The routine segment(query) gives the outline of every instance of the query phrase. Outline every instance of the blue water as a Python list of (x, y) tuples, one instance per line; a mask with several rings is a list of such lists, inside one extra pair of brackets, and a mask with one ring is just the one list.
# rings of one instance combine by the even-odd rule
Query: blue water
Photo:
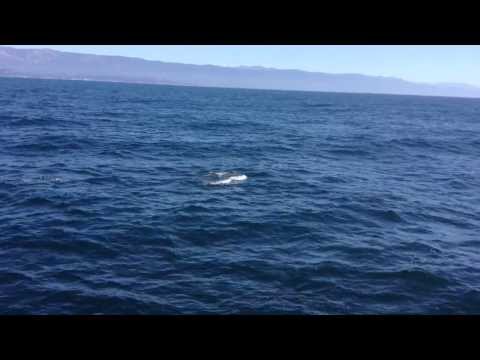
[[(53, 80), (0, 79), (0, 314), (480, 314), (480, 99), (219, 89)], [(212, 186), (210, 179), (230, 174), (247, 175), (247, 180)]]

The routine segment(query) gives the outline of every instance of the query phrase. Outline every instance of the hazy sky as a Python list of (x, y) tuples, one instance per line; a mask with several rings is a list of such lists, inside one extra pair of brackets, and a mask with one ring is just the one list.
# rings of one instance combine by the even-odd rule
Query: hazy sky
[(296, 69), (334, 73), (360, 73), (368, 75), (375, 75), (399, 77), (408, 80), (422, 82), (459, 82), (480, 86), (480, 46), (275, 46), (253, 45), (243, 46), (212, 46), (196, 45), (192, 46), (174, 45), (149, 46), (75, 45), (25, 45), (19, 46), (11, 45), (20, 48), (48, 48), (60, 50), (85, 53), (139, 57), (146, 59), (195, 64), (210, 64), (227, 66), (254, 65), (284, 69)]

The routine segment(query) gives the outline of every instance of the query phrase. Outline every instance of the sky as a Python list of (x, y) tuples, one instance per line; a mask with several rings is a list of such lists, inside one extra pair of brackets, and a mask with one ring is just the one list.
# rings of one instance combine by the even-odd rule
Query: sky
[(357, 45), (353, 46), (341, 45), (304, 45), (300, 46), (284, 45), (180, 45), (23, 45), (9, 45), (18, 48), (47, 48), (64, 51), (105, 55), (118, 55), (136, 57), (153, 60), (194, 64), (208, 64), (226, 66), (261, 66), (282, 69), (296, 69), (310, 71), (333, 73), (359, 73), (367, 75), (396, 77), (411, 81), (433, 83), (462, 83), (480, 86), (480, 45), (466, 46), (442, 46), (420, 45), (411, 46)]

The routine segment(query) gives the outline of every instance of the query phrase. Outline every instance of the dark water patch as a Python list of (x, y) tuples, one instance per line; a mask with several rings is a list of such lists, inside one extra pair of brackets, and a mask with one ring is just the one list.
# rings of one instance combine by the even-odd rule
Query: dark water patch
[(421, 213), (416, 215), (419, 219), (431, 223), (431, 222), (440, 224), (449, 225), (462, 229), (473, 229), (477, 227), (471, 223), (469, 219), (458, 219), (451, 217), (446, 217), (438, 215), (425, 213)]
[(367, 158), (372, 156), (372, 154), (368, 151), (360, 149), (347, 148), (343, 148), (339, 147), (340, 148), (335, 148), (327, 150), (325, 151), (329, 154), (335, 155), (338, 156), (344, 156), (348, 157), (349, 156), (357, 158), (363, 158), (361, 157)]
[(43, 129), (57, 127), (81, 126), (84, 123), (70, 119), (46, 117), (15, 117), (17, 116), (6, 117), (2, 116), (0, 121), (6, 121), (5, 125), (13, 128), (17, 128), (16, 127), (29, 129), (38, 127)]
[(44, 277), (48, 277), (54, 279), (54, 281), (57, 281), (63, 284), (75, 284), (84, 283), (85, 281), (85, 274), (77, 271), (67, 270), (59, 270), (55, 269), (55, 270), (50, 272), (50, 276), (43, 274)]
[(350, 213), (355, 214), (356, 217), (367, 218), (378, 220), (384, 222), (397, 223), (401, 223), (405, 221), (395, 210), (389, 209), (384, 209), (374, 208), (367, 204), (348, 203), (339, 207)]
[(69, 153), (70, 151), (81, 150), (85, 150), (95, 146), (95, 142), (87, 138), (81, 137), (74, 138), (76, 137), (69, 135), (64, 135), (60, 136), (42, 136), (32, 141), (26, 141), (21, 143), (6, 147), (8, 150), (18, 152), (32, 153), (37, 156), (43, 152), (54, 152)]
[(58, 203), (48, 198), (40, 196), (34, 196), (21, 201), (16, 202), (16, 206), (23, 207), (57, 207)]
[(42, 302), (50, 305), (40, 312), (33, 312), (36, 314), (50, 314), (54, 312), (61, 314), (74, 314), (81, 315), (94, 314), (98, 315), (105, 314), (137, 314), (160, 313), (176, 313), (175, 307), (162, 302), (143, 299), (133, 295), (122, 295), (113, 293), (109, 294), (104, 292), (79, 290), (57, 289), (53, 288), (45, 292), (42, 298)]
[(372, 272), (368, 273), (369, 277), (374, 279), (383, 280), (406, 283), (406, 285), (419, 286), (426, 289), (432, 288), (443, 287), (450, 285), (450, 281), (446, 278), (427, 271), (421, 270), (403, 270), (399, 271), (377, 272)]
[(114, 184), (119, 185), (127, 183), (120, 177), (115, 175), (106, 175), (104, 176), (96, 176), (85, 179), (84, 182), (93, 185), (106, 185), (110, 186), (110, 184)]
[(448, 186), (454, 189), (461, 190), (465, 190), (469, 188), (468, 184), (465, 183), (465, 182), (458, 180), (451, 180), (450, 182), (449, 180)]
[(393, 146), (397, 146), (411, 148), (433, 148), (434, 146), (430, 141), (424, 138), (417, 137), (415, 138), (409, 138), (411, 137), (407, 138), (394, 139), (389, 142), (388, 145)]
[(367, 211), (374, 216), (381, 219), (386, 221), (397, 222), (402, 222), (403, 220), (401, 216), (396, 212), (393, 210), (385, 210), (373, 209), (368, 209)]
[(15, 285), (19, 283), (27, 281), (31, 281), (32, 277), (25, 273), (14, 271), (10, 271), (6, 270), (8, 271), (0, 271), (0, 286)]
[(458, 245), (466, 247), (471, 247), (475, 249), (480, 248), (480, 240), (467, 240), (462, 242)]
[(344, 179), (340, 176), (325, 176), (320, 179), (323, 181), (329, 183), (334, 183), (332, 184), (341, 183), (346, 183), (347, 181), (348, 180)]
[(302, 106), (316, 108), (333, 107), (338, 105), (326, 103), (306, 103)]
[(95, 216), (95, 211), (90, 210), (86, 210), (79, 208), (71, 207), (69, 207), (64, 211), (71, 216), (81, 219), (86, 219), (91, 218)]
[(359, 257), (378, 256), (382, 254), (383, 250), (382, 248), (373, 247), (359, 246), (349, 246), (337, 244), (331, 245), (326, 245), (321, 247), (322, 251), (332, 252), (337, 254), (342, 253), (349, 256), (354, 257), (358, 256)]
[(111, 245), (106, 246), (96, 241), (88, 240), (75, 239), (76, 235), (68, 232), (61, 228), (52, 228), (44, 235), (44, 239), (40, 238), (28, 238), (21, 242), (18, 242), (9, 246), (17, 249), (30, 250), (36, 250), (47, 251), (51, 254), (68, 255), (91, 256), (94, 258), (101, 258), (105, 257), (110, 258), (120, 255), (117, 251), (113, 249)]
[(402, 244), (397, 246), (398, 249), (407, 253), (422, 254), (429, 253), (440, 254), (443, 252), (438, 247), (431, 244), (424, 243), (416, 241), (410, 241), (410, 242)]

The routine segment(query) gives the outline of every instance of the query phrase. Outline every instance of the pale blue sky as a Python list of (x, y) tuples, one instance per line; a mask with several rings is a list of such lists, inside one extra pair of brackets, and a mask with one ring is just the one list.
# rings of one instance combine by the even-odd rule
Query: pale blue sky
[(296, 69), (334, 73), (360, 73), (368, 75), (391, 76), (419, 82), (452, 82), (465, 83), (480, 86), (480, 46), (369, 46), (360, 45), (354, 46), (279, 46), (251, 45), (239, 46), (193, 45), (189, 46), (179, 45), (138, 46), (122, 45), (26, 45), (19, 46), (11, 45), (20, 48), (48, 48), (66, 51), (85, 53), (139, 57), (144, 59), (195, 64), (210, 64), (228, 66), (252, 66), (257, 65), (285, 69)]

